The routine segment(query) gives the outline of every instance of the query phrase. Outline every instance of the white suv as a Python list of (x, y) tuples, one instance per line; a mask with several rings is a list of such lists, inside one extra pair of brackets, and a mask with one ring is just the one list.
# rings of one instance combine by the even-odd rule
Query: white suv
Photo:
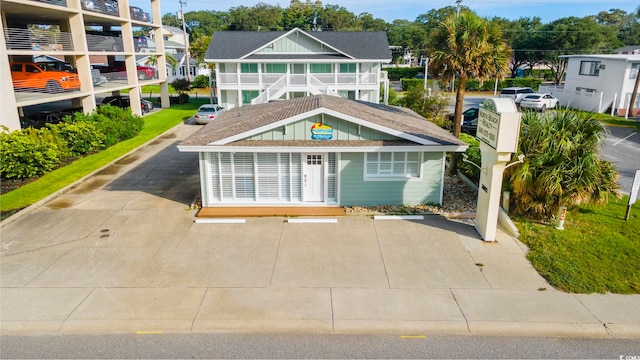
[(533, 89), (529, 87), (510, 87), (502, 89), (499, 98), (512, 98), (516, 104), (519, 104), (524, 95), (536, 93)]

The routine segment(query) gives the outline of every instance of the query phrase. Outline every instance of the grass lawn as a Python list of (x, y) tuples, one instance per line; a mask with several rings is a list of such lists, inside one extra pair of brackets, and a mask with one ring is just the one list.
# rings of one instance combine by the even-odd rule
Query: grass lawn
[(564, 225), (564, 230), (557, 230), (553, 226), (521, 221), (515, 221), (521, 233), (520, 238), (531, 250), (527, 257), (539, 273), (548, 280), (551, 285), (560, 290), (573, 293), (605, 293), (636, 294), (640, 293), (640, 203), (633, 204), (628, 222), (624, 220), (628, 201), (628, 197), (619, 200), (613, 199), (605, 208), (597, 208), (586, 206), (568, 212)]
[(145, 116), (143, 128), (138, 136), (115, 145), (98, 153), (81, 158), (68, 165), (45, 174), (37, 180), (0, 196), (0, 209), (3, 213), (9, 211), (23, 208), (32, 204), (69, 185), (83, 177), (110, 163), (177, 125), (190, 118), (201, 104), (208, 102), (208, 98), (202, 98), (196, 99), (191, 99), (189, 103), (177, 105)]

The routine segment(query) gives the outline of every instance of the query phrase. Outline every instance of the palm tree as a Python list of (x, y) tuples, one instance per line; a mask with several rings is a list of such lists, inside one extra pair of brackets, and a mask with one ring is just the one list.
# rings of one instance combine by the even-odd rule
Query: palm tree
[(509, 179), (516, 205), (515, 212), (532, 218), (547, 219), (556, 214), (560, 206), (574, 206), (585, 203), (600, 205), (606, 204), (610, 195), (618, 196), (616, 180), (617, 174), (615, 167), (609, 162), (599, 158), (598, 153), (602, 147), (606, 130), (601, 122), (592, 118), (590, 114), (582, 113), (571, 110), (561, 110), (541, 114), (526, 111), (523, 115), (519, 143), (519, 153), (526, 155), (523, 164), (507, 169), (505, 178)]
[[(467, 79), (473, 77), (482, 81), (494, 77), (502, 77), (509, 72), (509, 64), (512, 51), (505, 41), (500, 30), (497, 25), (481, 17), (470, 11), (462, 11), (458, 14), (452, 14), (440, 23), (438, 27), (433, 31), (430, 43), (430, 63), (429, 68), (435, 73), (439, 74), (445, 79), (452, 79), (458, 75), (458, 87), (456, 96), (453, 133), (456, 137), (460, 136), (462, 117), (462, 110)], [(457, 167), (457, 158), (456, 153), (452, 153), (450, 170), (451, 174), (455, 174)]]

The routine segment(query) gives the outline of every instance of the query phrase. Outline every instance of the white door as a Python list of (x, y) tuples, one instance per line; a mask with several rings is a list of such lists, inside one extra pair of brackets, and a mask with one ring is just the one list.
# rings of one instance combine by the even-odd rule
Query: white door
[(324, 202), (324, 181), (323, 170), (324, 166), (323, 162), (324, 158), (324, 154), (305, 154), (303, 162), (303, 186), (304, 202)]

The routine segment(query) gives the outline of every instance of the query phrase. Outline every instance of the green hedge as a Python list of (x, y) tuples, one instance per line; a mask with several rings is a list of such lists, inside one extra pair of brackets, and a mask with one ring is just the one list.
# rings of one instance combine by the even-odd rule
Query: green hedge
[[(468, 134), (462, 133), (460, 135), (460, 140), (470, 145), (464, 154), (467, 156), (467, 160), (481, 166), (481, 157), (479, 145), (479, 141), (474, 137)], [(458, 162), (458, 170), (478, 185), (480, 174), (480, 169), (473, 165), (463, 161), (462, 154)]]
[(64, 147), (59, 139), (55, 137), (49, 128), (43, 128), (39, 129), (31, 128), (27, 128), (21, 131), (14, 131), (10, 133), (4, 131), (0, 133), (0, 177), (7, 179), (11, 179), (26, 178), (41, 175), (51, 170), (60, 164), (65, 152)]
[(401, 81), (402, 90), (404, 91), (408, 91), (411, 87), (418, 86), (424, 86), (424, 79), (407, 78), (403, 78)]
[(11, 132), (4, 131), (0, 133), (0, 177), (7, 179), (18, 179), (42, 175), (55, 168), (64, 162), (73, 158), (102, 150), (122, 141), (132, 138), (138, 134), (142, 128), (143, 122), (141, 117), (133, 114), (127, 109), (106, 105), (97, 108), (95, 112), (91, 114), (77, 113), (73, 116), (66, 116), (60, 124), (50, 124), (41, 129), (29, 128)]
[[(508, 87), (531, 87), (536, 91), (542, 82), (542, 80), (538, 78), (526, 77), (528, 78), (508, 78), (503, 80), (498, 83), (498, 90)], [(475, 79), (468, 79), (466, 86), (466, 90), (473, 91), (493, 91), (495, 86), (495, 80), (486, 80), (481, 84), (479, 80)], [(458, 81), (456, 78), (456, 89), (457, 87)]]
[(209, 87), (209, 77), (204, 75), (199, 75), (194, 78), (194, 79), (191, 85), (194, 88), (205, 88)]
[(383, 68), (382, 71), (387, 71), (389, 80), (398, 80), (406, 78), (416, 78), (419, 73), (424, 72), (424, 68), (412, 67), (390, 67), (386, 68)]

